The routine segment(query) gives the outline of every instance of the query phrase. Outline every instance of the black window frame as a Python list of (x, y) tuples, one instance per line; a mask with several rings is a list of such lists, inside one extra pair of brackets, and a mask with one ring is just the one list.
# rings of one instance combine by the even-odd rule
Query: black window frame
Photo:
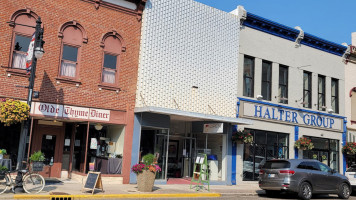
[[(244, 60), (243, 75), (243, 96), (250, 97), (254, 97), (254, 85), (255, 67), (255, 58), (253, 57), (248, 56), (244, 56)], [(247, 59), (251, 60), (251, 69), (250, 69), (252, 76), (248, 76), (244, 73), (246, 68), (247, 67), (246, 62)], [(250, 95), (247, 91), (246, 85), (247, 81), (248, 78), (250, 80), (251, 90)]]
[[(272, 62), (264, 60), (263, 59), (262, 63), (261, 88), (261, 92), (263, 97), (262, 99), (264, 100), (271, 101), (271, 97), (272, 79)], [(265, 72), (267, 76), (265, 77), (264, 78), (264, 74)], [(263, 90), (266, 89), (267, 91)]]
[[(326, 102), (325, 89), (326, 83), (325, 85), (325, 80), (326, 80), (325, 76), (322, 75), (318, 75), (318, 105), (317, 103), (318, 107), (317, 109), (321, 111), (325, 111), (326, 109)], [(319, 81), (321, 80), (322, 82), (322, 88), (320, 88), (320, 86)], [(320, 104), (320, 99), (321, 97), (322, 105), (320, 105)]]
[[(305, 71), (303, 73), (303, 102), (303, 107), (308, 108), (312, 108), (312, 76), (311, 72)], [(306, 87), (304, 78), (305, 78), (306, 75), (308, 79), (308, 86)], [(308, 99), (306, 99), (306, 93), (308, 93)]]
[[(289, 71), (289, 67), (284, 65), (280, 65), (279, 68), (279, 99), (279, 103), (288, 104), (288, 85)], [(280, 88), (284, 88), (285, 94), (282, 94), (282, 89)], [(281, 75), (282, 73), (284, 74), (283, 77), (283, 79), (281, 79)]]
[[(339, 113), (339, 80), (334, 78), (332, 78), (331, 81), (331, 105), (334, 112), (335, 113)], [(335, 90), (335, 95), (333, 95), (333, 90), (332, 92), (333, 88), (332, 86), (333, 84), (334, 81), (336, 83)], [(333, 105), (333, 100), (335, 101), (335, 105)]]

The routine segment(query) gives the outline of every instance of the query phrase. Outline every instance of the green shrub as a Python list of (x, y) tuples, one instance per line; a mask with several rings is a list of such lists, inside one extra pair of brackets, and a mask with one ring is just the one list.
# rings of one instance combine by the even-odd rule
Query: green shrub
[(40, 151), (36, 151), (38, 152), (34, 152), (30, 157), (30, 161), (33, 162), (41, 162), (45, 160), (45, 155)]
[(0, 171), (8, 171), (8, 168), (4, 166), (1, 166), (0, 164)]
[(152, 154), (145, 154), (147, 155), (143, 156), (142, 161), (143, 159), (143, 164), (147, 165), (151, 165), (155, 163), (153, 163), (154, 161), (154, 155)]

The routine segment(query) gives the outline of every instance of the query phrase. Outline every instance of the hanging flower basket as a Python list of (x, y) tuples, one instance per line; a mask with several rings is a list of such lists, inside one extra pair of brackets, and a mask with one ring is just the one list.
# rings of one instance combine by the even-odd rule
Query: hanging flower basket
[(312, 142), (310, 141), (312, 140), (305, 137), (302, 137), (298, 139), (295, 143), (294, 147), (295, 147), (301, 150), (310, 150), (314, 148), (314, 146)]
[(30, 111), (28, 106), (27, 103), (17, 100), (9, 99), (5, 100), (3, 99), (0, 103), (0, 122), (4, 123), (5, 126), (9, 126), (26, 120), (29, 116)]
[(347, 142), (345, 146), (343, 146), (342, 150), (344, 154), (352, 155), (356, 154), (356, 142)]
[(245, 130), (238, 130), (238, 131), (233, 133), (232, 136), (232, 141), (238, 144), (240, 144), (244, 143), (249, 144), (253, 142), (253, 138), (252, 134)]

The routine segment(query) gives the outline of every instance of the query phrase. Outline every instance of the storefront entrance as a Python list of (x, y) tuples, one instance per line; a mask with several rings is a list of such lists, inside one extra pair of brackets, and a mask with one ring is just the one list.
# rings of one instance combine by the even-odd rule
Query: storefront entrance
[(156, 179), (161, 180), (166, 180), (167, 178), (167, 167), (168, 157), (166, 156), (168, 152), (169, 130), (170, 129), (160, 129), (148, 127), (144, 127), (142, 128), (141, 137), (140, 148), (139, 161), (141, 161), (143, 156), (147, 155), (148, 154), (154, 154), (157, 158), (157, 165), (163, 170), (157, 173), (156, 174)]
[(210, 180), (215, 181), (223, 181), (222, 174), (223, 152), (222, 154), (223, 134), (211, 134), (197, 133), (193, 134), (189, 133), (170, 133), (169, 129), (162, 129), (150, 127), (142, 127), (141, 136), (139, 160), (141, 161), (142, 157), (150, 153), (158, 156), (157, 163), (163, 171), (156, 174), (156, 180), (160, 180), (165, 182), (168, 184), (189, 184), (192, 176), (193, 175), (194, 163), (197, 153), (204, 153), (208, 154), (208, 162), (210, 169)]
[(64, 136), (64, 125), (60, 126), (52, 126), (48, 125), (36, 124), (33, 139), (33, 145), (31, 150), (31, 154), (37, 151), (42, 151), (45, 155), (45, 160), (44, 162), (45, 166), (43, 172), (40, 174), (46, 177), (54, 177), (59, 178), (61, 177), (62, 161), (63, 146)]

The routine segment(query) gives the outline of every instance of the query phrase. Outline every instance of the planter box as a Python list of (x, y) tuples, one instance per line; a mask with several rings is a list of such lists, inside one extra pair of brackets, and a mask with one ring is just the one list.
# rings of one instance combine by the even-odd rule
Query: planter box
[(44, 163), (42, 162), (33, 162), (32, 161), (31, 166), (32, 171), (39, 172), (43, 171)]
[(148, 170), (145, 170), (141, 173), (137, 174), (137, 177), (138, 191), (143, 192), (152, 192), (154, 184), (156, 173), (152, 172)]

